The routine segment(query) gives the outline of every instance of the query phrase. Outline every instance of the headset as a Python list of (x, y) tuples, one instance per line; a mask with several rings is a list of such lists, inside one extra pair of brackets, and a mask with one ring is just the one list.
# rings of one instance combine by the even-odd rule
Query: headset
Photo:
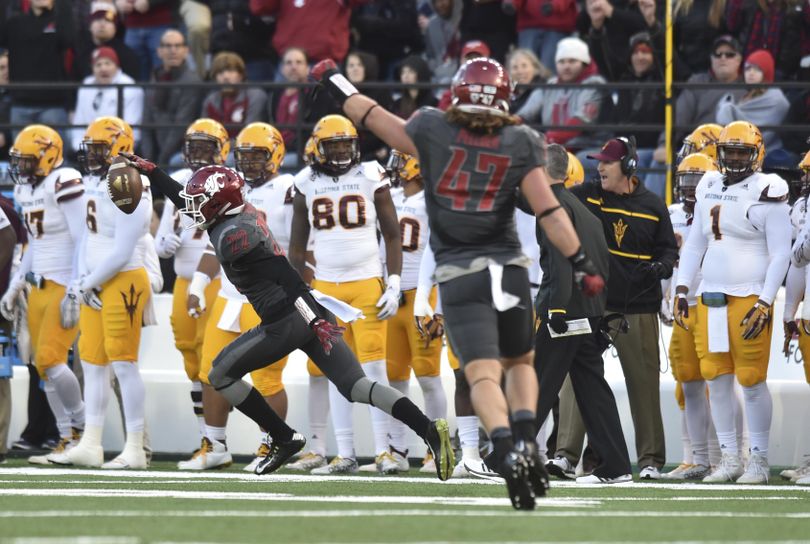
[(628, 177), (632, 177), (636, 171), (638, 164), (638, 158), (636, 148), (636, 140), (634, 136), (630, 136), (628, 137), (617, 137), (616, 139), (624, 143), (627, 149), (627, 153), (621, 160), (620, 164), (621, 172)]

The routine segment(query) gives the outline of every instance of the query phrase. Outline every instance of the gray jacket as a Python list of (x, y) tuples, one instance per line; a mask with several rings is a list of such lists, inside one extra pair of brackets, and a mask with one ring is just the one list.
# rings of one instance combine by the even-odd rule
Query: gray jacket
[(455, 39), (460, 39), (459, 30), (463, 4), (461, 0), (455, 0), (450, 18), (444, 19), (434, 14), (429, 21), (424, 35), (425, 47), (424, 56), (433, 75), (432, 81), (436, 83), (449, 83), (458, 68), (458, 58), (446, 58), (446, 51), (449, 44)]
[[(786, 116), (790, 105), (780, 88), (769, 88), (761, 95), (741, 103), (732, 93), (725, 96), (718, 102), (716, 118), (718, 124), (725, 125), (734, 121), (747, 121), (757, 126), (780, 125)], [(762, 134), (766, 151), (782, 148), (782, 141), (774, 130), (763, 130)]]

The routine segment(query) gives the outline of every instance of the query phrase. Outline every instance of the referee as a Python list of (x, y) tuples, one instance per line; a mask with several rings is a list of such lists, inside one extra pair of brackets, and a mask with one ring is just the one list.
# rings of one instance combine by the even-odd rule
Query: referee
[[(557, 398), (565, 378), (569, 374), (586, 429), (589, 441), (602, 460), (591, 475), (578, 478), (579, 483), (615, 483), (632, 481), (632, 471), (614, 396), (605, 378), (599, 327), (606, 304), (606, 293), (592, 297), (585, 296), (575, 285), (574, 272), (569, 262), (549, 241), (544, 231), (538, 227), (537, 236), (540, 247), (540, 264), (543, 271), (542, 281), (536, 303), (537, 314), (542, 320), (536, 335), (535, 364), (540, 389), (537, 416), (540, 424), (545, 420)], [(608, 279), (610, 260), (602, 224), (564, 185), (568, 163), (568, 155), (562, 146), (552, 144), (547, 147), (547, 170), (553, 192), (569, 216), (586, 252), (592, 259), (600, 274)], [(577, 324), (586, 327), (584, 334), (561, 335), (572, 331)]]

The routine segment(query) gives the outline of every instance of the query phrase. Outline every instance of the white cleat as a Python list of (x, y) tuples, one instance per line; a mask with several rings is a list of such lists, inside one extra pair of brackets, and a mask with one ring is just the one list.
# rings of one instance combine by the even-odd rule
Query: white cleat
[(661, 472), (657, 467), (653, 466), (645, 466), (640, 470), (639, 476), (640, 480), (648, 480), (648, 481), (661, 479)]
[(226, 446), (222, 443), (218, 441), (211, 441), (207, 437), (203, 437), (200, 448), (189, 460), (178, 462), (177, 466), (179, 470), (186, 470), (199, 471), (226, 468), (233, 463), (232, 457)]
[[(386, 451), (377, 456), (376, 462), (379, 473), (384, 474), (398, 474), (401, 469), (401, 462), (394, 456), (400, 454), (394, 454), (388, 451)], [(408, 463), (407, 459), (405, 459), (406, 466)]]
[(805, 455), (805, 462), (801, 465), (797, 467), (789, 469), (786, 469), (780, 472), (780, 476), (786, 480), (795, 481), (805, 476), (810, 475), (810, 454)]
[(354, 474), (358, 472), (359, 468), (357, 462), (354, 458), (344, 458), (340, 456), (335, 456), (329, 464), (312, 470), (310, 474), (321, 475), (348, 474)]
[[(432, 453), (428, 452), (422, 462), (422, 466), (420, 467), (419, 472), (422, 473), (435, 474), (436, 469), (435, 466), (435, 461), (433, 458)], [(452, 476), (455, 477), (455, 474)], [(458, 465), (455, 466), (458, 467)], [(455, 467), (454, 470), (455, 473)]]
[(62, 437), (56, 447), (50, 452), (44, 455), (35, 455), (28, 458), (28, 463), (39, 465), (49, 465), (53, 464), (50, 459), (50, 457), (64, 453), (76, 446), (79, 442), (81, 438), (81, 432), (77, 429), (73, 427), (71, 437)]
[(255, 473), (255, 469), (259, 462), (265, 458), (269, 454), (271, 443), (267, 441), (270, 439), (268, 434), (268, 440), (261, 441), (262, 442), (257, 450), (255, 458), (243, 468), (243, 471)]
[(742, 476), (744, 471), (739, 456), (728, 453), (723, 453), (720, 462), (709, 475), (703, 478), (703, 483), (718, 483), (733, 482)]
[(291, 470), (304, 471), (309, 472), (315, 469), (326, 466), (327, 462), (325, 457), (323, 455), (310, 451), (300, 457), (294, 462), (288, 464), (284, 467)]
[(757, 452), (751, 452), (745, 471), (736, 481), (736, 483), (745, 484), (765, 484), (769, 481), (770, 470), (767, 458)]
[(795, 483), (798, 485), (810, 485), (810, 475), (807, 475), (796, 480)]
[(550, 476), (554, 476), (560, 479), (571, 480), (576, 479), (576, 468), (568, 459), (563, 456), (557, 456), (546, 463), (546, 469)]
[(482, 463), (481, 459), (462, 458), (458, 462), (454, 468), (451, 478), (456, 479), (469, 479), (476, 477), (468, 471), (465, 465), (467, 463), (471, 464)]
[[(504, 480), (503, 476), (489, 468), (483, 459), (471, 459), (462, 459), (463, 466), (466, 473), (470, 476), (494, 481), (503, 482)], [(455, 468), (454, 473), (453, 477), (455, 477)]]
[(111, 470), (141, 470), (149, 468), (147, 458), (142, 446), (134, 447), (129, 447), (125, 446), (124, 450), (115, 458), (101, 466), (102, 469)]
[(711, 471), (710, 467), (699, 464), (688, 464), (684, 463), (672, 471), (661, 475), (662, 479), (669, 480), (676, 480), (680, 481), (689, 480), (701, 480), (707, 476)]
[(104, 462), (104, 452), (102, 446), (98, 445), (89, 445), (85, 442), (81, 441), (72, 448), (61, 453), (53, 453), (48, 456), (48, 461), (55, 464), (81, 466), (97, 468), (102, 466)]
[(626, 474), (610, 478), (604, 477), (600, 477), (594, 474), (582, 476), (576, 478), (576, 484), (618, 484), (632, 482), (633, 478), (632, 474)]

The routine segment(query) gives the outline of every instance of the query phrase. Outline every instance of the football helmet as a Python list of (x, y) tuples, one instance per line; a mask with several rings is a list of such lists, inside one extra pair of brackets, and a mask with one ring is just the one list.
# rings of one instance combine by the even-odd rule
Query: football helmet
[(128, 123), (117, 117), (110, 116), (96, 118), (88, 127), (80, 146), (78, 157), (79, 164), (83, 173), (88, 174), (105, 175), (113, 157), (118, 156), (120, 152), (132, 153), (134, 149), (134, 139), (132, 130)]
[(315, 151), (314, 141), (311, 135), (307, 140), (305, 144), (303, 156), (303, 160), (304, 164), (308, 165), (312, 164)]
[(453, 78), (451, 86), (452, 106), (469, 113), (486, 113), (501, 116), (509, 116), (509, 105), (513, 92), (513, 87), (508, 74), (500, 63), (492, 59), (484, 57), (480, 57), (468, 61), (459, 68)]
[(14, 143), (9, 152), (9, 172), (15, 184), (35, 184), (48, 175), (63, 163), (63, 142), (58, 132), (47, 126), (39, 124), (26, 126), (17, 136)]
[(702, 153), (693, 153), (685, 157), (678, 166), (676, 174), (676, 185), (675, 189), (677, 197), (684, 205), (687, 212), (692, 213), (696, 202), (695, 193), (698, 184), (700, 180), (707, 171), (716, 171), (717, 169), (715, 162), (710, 156)]
[(702, 153), (708, 156), (714, 160), (717, 158), (716, 146), (718, 139), (723, 127), (718, 124), (711, 123), (699, 125), (693, 132), (684, 138), (682, 147), (678, 154), (678, 159), (682, 159), (691, 154), (696, 153)]
[(798, 168), (802, 171), (801, 184), (801, 195), (804, 195), (810, 193), (810, 151), (808, 151), (798, 165)]
[(319, 120), (312, 132), (313, 147), (312, 166), (331, 175), (341, 175), (348, 171), (351, 167), (360, 162), (359, 140), (357, 130), (349, 119), (340, 115), (327, 115)]
[(281, 133), (274, 127), (269, 124), (261, 122), (254, 122), (242, 129), (236, 139), (234, 151), (236, 169), (243, 176), (246, 183), (252, 187), (260, 186), (277, 174), (285, 155), (286, 149)]
[(718, 169), (726, 176), (727, 180), (733, 183), (741, 180), (753, 173), (760, 170), (764, 159), (765, 149), (762, 136), (758, 128), (750, 122), (742, 121), (734, 121), (726, 126), (721, 132), (717, 144), (717, 157)]
[(583, 165), (577, 157), (570, 152), (567, 152), (568, 156), (568, 165), (566, 177), (564, 181), (564, 185), (567, 189), (583, 183), (585, 177)]
[(412, 181), (417, 181), (421, 180), (421, 173), (418, 160), (413, 156), (393, 149), (386, 166), (386, 172), (390, 179), (392, 186), (396, 187)]
[(195, 121), (187, 128), (184, 139), (183, 156), (188, 167), (194, 170), (210, 165), (221, 165), (225, 163), (230, 149), (230, 143), (227, 131), (221, 123), (209, 118), (202, 118)]
[(217, 165), (209, 165), (201, 168), (194, 173), (179, 194), (185, 201), (186, 207), (180, 211), (191, 218), (195, 223), (191, 226), (206, 230), (221, 217), (227, 215), (233, 215), (241, 212), (245, 204), (243, 190), (244, 182), (237, 172), (228, 167)]

